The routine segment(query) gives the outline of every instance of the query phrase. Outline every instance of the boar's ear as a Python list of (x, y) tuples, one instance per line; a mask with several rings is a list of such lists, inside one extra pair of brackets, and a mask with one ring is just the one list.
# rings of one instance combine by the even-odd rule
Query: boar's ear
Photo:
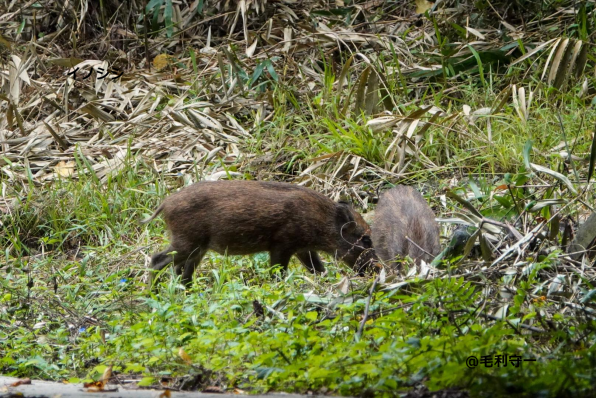
[(342, 228), (350, 227), (354, 220), (351, 207), (348, 203), (339, 201), (336, 210), (336, 222), (338, 227)]

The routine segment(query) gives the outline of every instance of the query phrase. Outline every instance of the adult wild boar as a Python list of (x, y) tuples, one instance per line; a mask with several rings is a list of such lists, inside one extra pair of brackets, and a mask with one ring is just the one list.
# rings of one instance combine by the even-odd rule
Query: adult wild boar
[(376, 254), (382, 261), (391, 261), (407, 255), (418, 263), (422, 260), (428, 263), (440, 252), (439, 227), (435, 220), (435, 215), (419, 192), (412, 187), (399, 185), (383, 193), (380, 198), (374, 216), (372, 226), (372, 238)]
[(206, 181), (193, 184), (168, 197), (157, 209), (153, 215), (142, 222), (149, 222), (162, 211), (171, 237), (170, 247), (152, 256), (150, 284), (155, 274), (173, 261), (177, 274), (182, 274), (182, 281), (187, 287), (191, 282), (195, 269), (207, 251), (212, 250), (221, 254), (242, 255), (268, 251), (271, 265), (279, 264), (285, 273), (292, 254), (296, 256), (310, 272), (324, 272), (325, 268), (316, 252), (323, 251), (336, 256), (361, 273), (374, 258), (369, 225), (345, 202), (336, 203), (314, 190), (288, 183), (232, 180), (210, 182)]

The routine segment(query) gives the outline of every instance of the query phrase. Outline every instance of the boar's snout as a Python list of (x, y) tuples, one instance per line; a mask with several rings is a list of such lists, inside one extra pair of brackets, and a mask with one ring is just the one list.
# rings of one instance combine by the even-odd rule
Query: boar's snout
[(340, 230), (340, 249), (339, 253), (342, 260), (358, 273), (362, 275), (369, 272), (374, 268), (374, 264), (378, 262), (378, 258), (375, 253), (372, 240), (370, 235), (371, 231), (369, 226), (359, 213), (356, 212), (347, 204), (341, 201), (338, 205), (338, 226)]
[(374, 250), (370, 236), (364, 235), (352, 245), (352, 249), (345, 255), (344, 260), (352, 269), (362, 276), (374, 272), (376, 269), (375, 265), (378, 264), (379, 260)]

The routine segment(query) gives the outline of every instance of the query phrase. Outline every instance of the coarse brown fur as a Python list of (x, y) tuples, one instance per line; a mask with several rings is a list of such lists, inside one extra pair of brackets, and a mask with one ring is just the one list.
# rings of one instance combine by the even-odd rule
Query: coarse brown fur
[(440, 251), (439, 228), (432, 211), (421, 194), (412, 187), (399, 185), (383, 193), (380, 198), (376, 209), (371, 229), (373, 242), (377, 256), (382, 260), (388, 262), (407, 255), (418, 263), (422, 260), (429, 263)]
[(151, 283), (154, 273), (164, 268), (173, 261), (178, 274), (182, 273), (182, 282), (187, 285), (191, 282), (196, 267), (208, 249), (222, 254), (241, 255), (269, 251), (271, 265), (281, 264), (282, 272), (286, 270), (291, 256), (295, 254), (310, 272), (324, 272), (325, 268), (316, 252), (321, 251), (334, 255), (358, 271), (368, 265), (374, 256), (368, 223), (346, 203), (336, 203), (314, 190), (288, 183), (232, 180), (231, 181), (199, 182), (169, 196), (145, 222), (149, 222), (162, 211), (171, 237), (170, 247), (152, 256), (152, 268)]

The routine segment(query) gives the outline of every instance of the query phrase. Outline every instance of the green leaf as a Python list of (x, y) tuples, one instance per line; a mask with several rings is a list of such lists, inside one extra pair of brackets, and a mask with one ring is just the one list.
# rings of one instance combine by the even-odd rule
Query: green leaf
[(274, 69), (271, 61), (267, 60), (267, 69), (274, 81), (278, 82), (278, 76)]
[(313, 311), (306, 313), (305, 316), (307, 319), (311, 321), (315, 321), (317, 319), (318, 315), (318, 313), (316, 311)]
[(262, 74), (263, 71), (266, 66), (266, 61), (262, 61), (264, 62), (261, 62), (257, 65), (249, 82), (249, 87), (253, 87), (252, 86), (259, 78)]
[(589, 183), (591, 178), (593, 175), (595, 165), (596, 161), (596, 128), (593, 134), (593, 140), (591, 146), (590, 156), (589, 163), (588, 174), (587, 183)]
[(147, 5), (145, 9), (145, 10), (147, 13), (149, 12), (155, 8), (159, 9), (165, 0), (151, 0)]
[(155, 379), (154, 377), (146, 376), (147, 377), (143, 377), (137, 384), (139, 386), (143, 387), (147, 387), (151, 386), (155, 383)]
[(166, 0), (164, 11), (164, 18), (166, 29), (167, 37), (172, 37), (173, 33), (173, 25), (172, 21), (173, 9), (172, 0)]
[(536, 171), (542, 172), (551, 176), (558, 180), (566, 185), (573, 194), (577, 194), (577, 192), (575, 188), (569, 179), (565, 176), (560, 173), (554, 171), (545, 167), (536, 164), (530, 163), (530, 166)]
[(530, 153), (532, 146), (532, 140), (527, 140), (524, 146), (523, 153), (523, 158), (525, 167), (528, 172), (532, 170), (530, 164)]
[(136, 373), (144, 372), (145, 370), (145, 366), (138, 364), (128, 364), (124, 370), (123, 373), (135, 372)]

